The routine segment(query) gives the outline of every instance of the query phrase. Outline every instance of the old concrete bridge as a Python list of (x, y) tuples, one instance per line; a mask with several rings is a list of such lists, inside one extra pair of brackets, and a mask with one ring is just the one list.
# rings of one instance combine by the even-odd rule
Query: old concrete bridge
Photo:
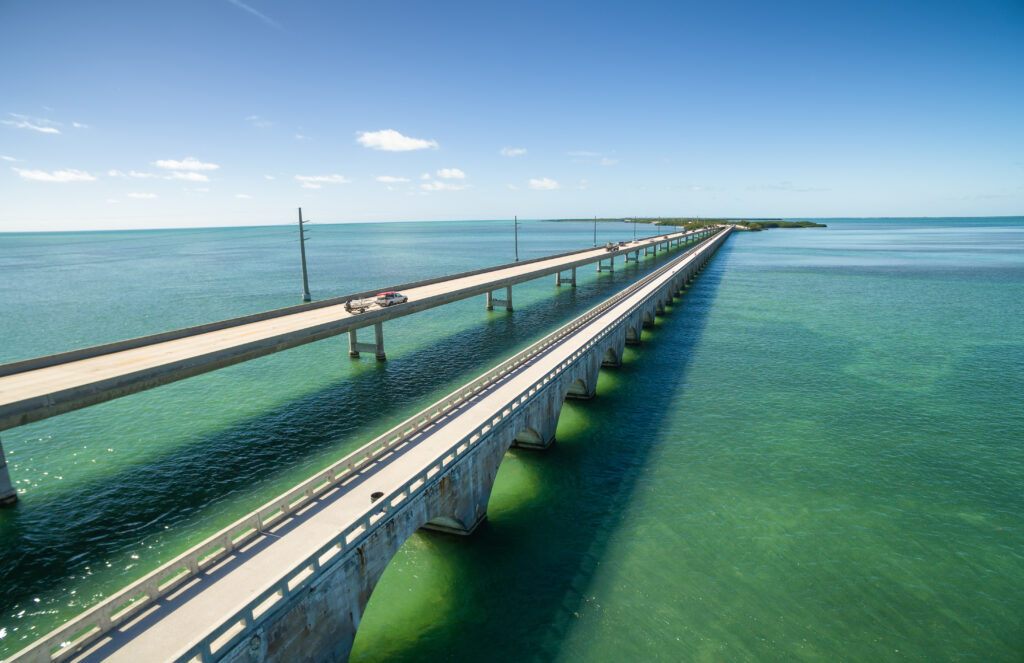
[[(384, 360), (383, 325), (385, 321), (485, 293), (487, 310), (498, 304), (512, 311), (512, 285), (555, 273), (557, 286), (565, 282), (575, 286), (577, 268), (597, 262), (598, 272), (613, 270), (615, 258), (622, 256), (628, 261), (703, 238), (711, 231), (705, 230), (661, 235), (619, 245), (610, 251), (602, 248), (587, 249), (384, 288), (148, 336), (53, 355), (0, 365), (0, 431), (138, 392), (220, 368), (348, 332), (350, 337), (350, 356), (358, 357), (361, 351), (373, 352), (378, 360)], [(372, 296), (383, 290), (399, 290), (408, 297), (408, 303), (356, 313), (346, 309), (346, 301)], [(0, 443), (0, 506), (14, 504), (17, 500)], [(373, 327), (375, 343), (358, 342), (357, 330)], [(491, 293), (504, 290), (504, 299), (496, 300)]]
[(422, 527), (455, 534), (470, 534), (485, 518), (492, 485), (502, 459), (511, 445), (541, 449), (551, 445), (564, 398), (593, 398), (600, 367), (618, 365), (625, 345), (640, 342), (640, 331), (694, 277), (731, 232), (727, 227), (716, 229), (712, 237), (398, 426), (54, 631), (16, 655), (11, 661), (41, 663), (53, 661), (216, 661), (245, 662), (340, 661), (348, 657), (363, 611), (384, 569), (409, 536)]

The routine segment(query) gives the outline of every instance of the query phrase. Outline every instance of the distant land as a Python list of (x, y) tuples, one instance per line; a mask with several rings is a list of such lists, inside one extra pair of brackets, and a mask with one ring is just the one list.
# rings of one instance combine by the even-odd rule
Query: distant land
[(794, 228), (827, 227), (826, 224), (807, 221), (785, 221), (781, 219), (759, 218), (738, 219), (710, 218), (660, 217), (636, 217), (634, 218), (603, 218), (581, 219), (551, 219), (552, 222), (601, 222), (642, 223), (655, 225), (681, 227), (691, 230), (713, 225), (719, 225), (724, 223), (735, 225), (737, 230), (759, 231), (771, 228)]

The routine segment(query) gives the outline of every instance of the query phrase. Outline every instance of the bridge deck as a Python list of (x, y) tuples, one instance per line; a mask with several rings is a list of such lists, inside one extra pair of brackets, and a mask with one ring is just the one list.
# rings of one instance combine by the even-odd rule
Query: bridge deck
[(344, 308), (345, 298), (337, 298), (335, 305), (309, 305), (288, 313), (254, 321), (214, 323), (220, 329), (190, 333), (189, 329), (171, 333), (178, 339), (132, 342), (136, 347), (76, 359), (74, 355), (89, 354), (89, 349), (74, 354), (66, 361), (57, 356), (49, 366), (44, 358), (0, 366), (0, 431), (237, 363), (525, 281), (701, 233), (696, 232), (676, 233), (631, 242), (611, 253), (599, 248), (494, 268), (402, 289), (410, 300), (404, 304), (353, 315)]
[(211, 631), (248, 604), (311, 554), (365, 517), (372, 505), (371, 494), (377, 491), (389, 496), (403, 485), (504, 410), (567, 359), (611, 325), (622, 314), (660, 288), (692, 260), (693, 256), (679, 261), (669, 272), (644, 286), (529, 363), (511, 373), (474, 398), (468, 400), (416, 435), (415, 442), (402, 444), (308, 506), (296, 516), (289, 518), (166, 598), (158, 600), (138, 618), (109, 633), (94, 646), (70, 660), (125, 662), (179, 659)]

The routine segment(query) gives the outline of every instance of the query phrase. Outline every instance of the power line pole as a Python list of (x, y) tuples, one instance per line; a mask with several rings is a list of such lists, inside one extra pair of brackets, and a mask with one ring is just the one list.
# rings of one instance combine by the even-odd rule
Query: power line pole
[(515, 261), (518, 262), (518, 227), (517, 216), (514, 216), (514, 221), (515, 243)]
[(304, 223), (309, 221), (303, 222), (301, 206), (298, 210), (298, 218), (300, 238), (300, 247), (302, 268), (303, 288), (303, 293), (302, 298), (303, 302), (310, 302), (311, 298), (308, 283), (306, 256), (304, 244), (306, 231), (304, 229)]
[(597, 224), (596, 215), (594, 218), (594, 234), (593, 245), (596, 249), (597, 243)]

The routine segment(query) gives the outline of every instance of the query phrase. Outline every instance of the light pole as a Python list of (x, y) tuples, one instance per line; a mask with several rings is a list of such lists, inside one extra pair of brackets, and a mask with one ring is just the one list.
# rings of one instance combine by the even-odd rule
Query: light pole
[(300, 247), (302, 268), (303, 286), (303, 291), (302, 298), (303, 302), (311, 302), (311, 297), (308, 282), (305, 247), (304, 248), (305, 236), (304, 223), (308, 223), (308, 221), (304, 222), (302, 218), (301, 206), (298, 210), (300, 241)]
[(518, 227), (517, 216), (514, 216), (515, 250), (515, 261), (518, 262)]
[(596, 216), (594, 217), (593, 238), (593, 245), (596, 249), (597, 243), (597, 223)]

